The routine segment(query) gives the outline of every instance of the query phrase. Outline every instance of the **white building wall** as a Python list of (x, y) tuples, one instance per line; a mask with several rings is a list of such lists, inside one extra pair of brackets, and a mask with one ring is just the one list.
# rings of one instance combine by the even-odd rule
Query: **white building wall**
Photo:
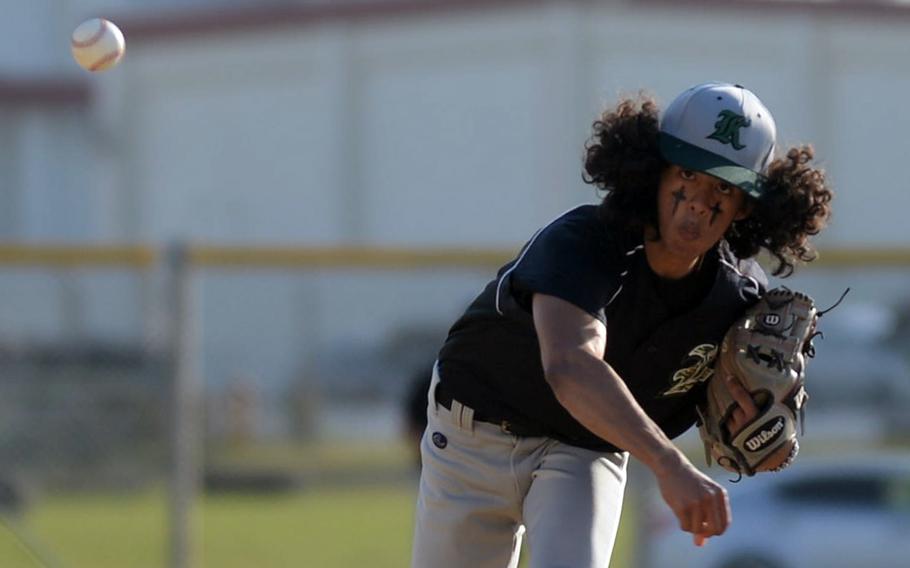
[(536, 226), (573, 204), (597, 198), (580, 181), (582, 146), (596, 113), (619, 94), (647, 87), (664, 102), (690, 84), (709, 79), (731, 80), (755, 89), (776, 115), (783, 145), (813, 141), (838, 190), (838, 209), (844, 210), (822, 241), (826, 246), (907, 244), (908, 234), (897, 231), (910, 192), (888, 167), (868, 168), (869, 163), (899, 164), (906, 151), (902, 139), (908, 117), (893, 104), (910, 96), (908, 20), (814, 14), (789, 10), (719, 10), (703, 14), (665, 6), (642, 8), (624, 4), (565, 3), (442, 14), (240, 32), (196, 38), (158, 38), (135, 41), (119, 78), (127, 84), (132, 109), (126, 125), (133, 166), (121, 185), (137, 192), (142, 212), (135, 225), (140, 240), (162, 241), (178, 234), (214, 241), (515, 246)]
[(824, 126), (830, 150), (827, 156), (840, 188), (838, 207), (844, 212), (837, 216), (837, 236), (840, 241), (863, 245), (898, 242), (906, 246), (910, 241), (910, 231), (904, 213), (910, 209), (910, 178), (904, 172), (910, 156), (910, 146), (906, 134), (910, 129), (910, 113), (904, 107), (910, 93), (910, 33), (910, 22), (904, 20), (895, 22), (831, 22), (828, 46), (836, 72), (830, 79), (829, 100), (823, 102), (830, 108), (830, 121)]
[[(345, 109), (339, 107), (341, 89), (334, 84), (340, 79), (330, 50), (324, 50), (318, 37), (301, 41), (287, 35), (273, 34), (222, 42), (211, 46), (175, 45), (152, 55), (144, 51), (135, 57), (136, 66), (125, 73), (129, 98), (134, 104), (129, 121), (132, 169), (125, 172), (129, 181), (120, 185), (135, 193), (139, 208), (133, 237), (143, 241), (160, 242), (177, 237), (227, 243), (304, 242), (310, 244), (330, 244), (343, 238), (341, 170), (343, 136), (334, 121)], [(224, 58), (213, 63), (209, 49), (213, 49)]]
[[(173, 1), (135, 3), (125, 0), (5, 1), (0, 69), (10, 78), (60, 72), (88, 83), (95, 97), (86, 122), (52, 116), (60, 110), (13, 108), (1, 144), (4, 155), (20, 156), (22, 162), (4, 169), (19, 181), (2, 198), (18, 210), (4, 217), (2, 233), (26, 240), (64, 239), (163, 242), (182, 235), (210, 241), (515, 246), (537, 225), (577, 202), (597, 199), (593, 191), (579, 183), (582, 145), (599, 110), (621, 94), (647, 87), (665, 102), (686, 86), (707, 79), (734, 80), (755, 89), (776, 115), (783, 144), (813, 141), (838, 190), (837, 216), (822, 245), (906, 245), (910, 234), (897, 230), (910, 197), (906, 182), (892, 173), (908, 154), (903, 138), (910, 117), (899, 104), (910, 96), (910, 13), (797, 9), (768, 6), (694, 11), (667, 3), (521, 3), (496, 9), (446, 10), (399, 18), (391, 15), (189, 36), (130, 37), (129, 24), (148, 16), (179, 13)], [(87, 76), (70, 61), (64, 32), (91, 13), (121, 17), (130, 43), (124, 65), (103, 76)], [(193, 2), (218, 8), (226, 2)]]
[(97, 204), (92, 186), (89, 181), (94, 174), (95, 165), (91, 159), (89, 125), (83, 113), (78, 110), (63, 108), (51, 110), (21, 109), (16, 120), (19, 175), (14, 189), (24, 222), (19, 228), (18, 236), (24, 240), (35, 242), (58, 242), (79, 241), (92, 238), (95, 232), (94, 208)]
[(60, 52), (68, 54), (69, 36), (63, 27), (59, 17), (61, 13), (60, 0), (0, 0), (0, 12), (3, 16), (0, 28), (0, 73), (7, 77), (12, 75), (27, 76), (38, 75), (59, 71), (59, 62), (63, 60)]

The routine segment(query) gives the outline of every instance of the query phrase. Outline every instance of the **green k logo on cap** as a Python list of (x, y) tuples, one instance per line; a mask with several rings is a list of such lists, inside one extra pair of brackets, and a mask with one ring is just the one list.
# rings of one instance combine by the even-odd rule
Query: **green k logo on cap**
[(740, 150), (746, 147), (740, 143), (739, 135), (740, 129), (750, 126), (751, 120), (730, 110), (723, 110), (718, 115), (718, 120), (714, 125), (715, 131), (705, 138), (715, 139), (723, 144), (729, 144), (736, 150)]
[(761, 198), (767, 186), (763, 176), (773, 157), (776, 139), (776, 127), (772, 115), (755, 94), (739, 85), (717, 82), (708, 82), (691, 87), (676, 97), (662, 114), (660, 122), (659, 147), (663, 158), (669, 163), (716, 177), (736, 186), (754, 198)]

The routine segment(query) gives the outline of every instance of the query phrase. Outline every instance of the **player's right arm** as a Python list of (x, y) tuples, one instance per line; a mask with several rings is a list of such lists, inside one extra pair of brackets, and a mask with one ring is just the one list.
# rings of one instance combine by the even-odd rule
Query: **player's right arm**
[(534, 323), (540, 344), (542, 361), (546, 378), (556, 397), (572, 416), (593, 433), (619, 447), (626, 449), (654, 473), (664, 499), (678, 519), (682, 530), (707, 536), (723, 534), (730, 522), (731, 514), (726, 490), (696, 468), (645, 413), (619, 376), (604, 360), (607, 338), (607, 327), (599, 320), (571, 303), (556, 297), (543, 294), (535, 294), (532, 301)]

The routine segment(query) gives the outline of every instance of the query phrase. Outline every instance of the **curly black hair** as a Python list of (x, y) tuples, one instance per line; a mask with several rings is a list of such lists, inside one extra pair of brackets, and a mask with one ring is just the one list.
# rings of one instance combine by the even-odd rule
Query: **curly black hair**
[(657, 228), (657, 192), (662, 173), (668, 165), (658, 150), (659, 116), (658, 104), (650, 97), (641, 93), (637, 99), (623, 99), (612, 109), (605, 111), (593, 125), (593, 133), (585, 145), (584, 181), (607, 192), (600, 206), (601, 217), (612, 226), (625, 228), (629, 230), (640, 230), (649, 225)]
[[(659, 152), (659, 107), (651, 95), (640, 94), (635, 98), (623, 98), (615, 107), (607, 109), (593, 124), (593, 132), (585, 145), (584, 181), (606, 192), (599, 209), (601, 217), (609, 225), (631, 231), (658, 226), (657, 193), (662, 172), (670, 165)], [(787, 150), (785, 157), (773, 160), (766, 171), (765, 194), (760, 201), (747, 196), (752, 205), (752, 212), (747, 218), (733, 223), (724, 236), (737, 258), (750, 258), (765, 248), (777, 261), (773, 276), (789, 277), (798, 263), (812, 261), (818, 256), (808, 237), (818, 234), (826, 225), (830, 217), (833, 195), (823, 170), (810, 166), (815, 151), (808, 144)]]

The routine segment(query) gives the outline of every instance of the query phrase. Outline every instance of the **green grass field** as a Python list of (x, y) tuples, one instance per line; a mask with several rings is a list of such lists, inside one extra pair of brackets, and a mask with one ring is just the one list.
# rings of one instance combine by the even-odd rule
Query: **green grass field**
[[(308, 475), (301, 490), (274, 494), (214, 493), (200, 499), (195, 516), (196, 535), (194, 567), (231, 568), (364, 568), (402, 568), (409, 564), (416, 486), (416, 478), (409, 476), (412, 458), (405, 447), (341, 448), (333, 447), (290, 452), (267, 448), (236, 454), (222, 460), (220, 464), (288, 468)], [(165, 491), (152, 489), (133, 493), (44, 494), (16, 521), (7, 520), (0, 528), (0, 568), (162, 568), (168, 565), (168, 503)], [(629, 568), (633, 541), (633, 507), (626, 507), (612, 568)], [(381, 472), (384, 482), (342, 478), (341, 473), (365, 469)]]
[[(281, 496), (222, 495), (203, 498), (198, 517), (196, 566), (225, 568), (282, 567), (346, 568), (351, 567), (399, 568), (408, 565), (414, 501), (413, 486), (402, 484), (397, 486), (317, 489)], [(87, 495), (50, 497), (25, 516), (19, 529), (37, 554), (31, 552), (7, 526), (0, 531), (0, 565), (4, 568), (32, 568), (43, 565), (41, 558), (47, 559), (48, 567), (73, 568), (159, 568), (167, 565), (167, 542), (166, 507), (163, 493), (149, 492), (132, 495)], [(622, 531), (612, 567), (628, 567), (629, 531)]]

